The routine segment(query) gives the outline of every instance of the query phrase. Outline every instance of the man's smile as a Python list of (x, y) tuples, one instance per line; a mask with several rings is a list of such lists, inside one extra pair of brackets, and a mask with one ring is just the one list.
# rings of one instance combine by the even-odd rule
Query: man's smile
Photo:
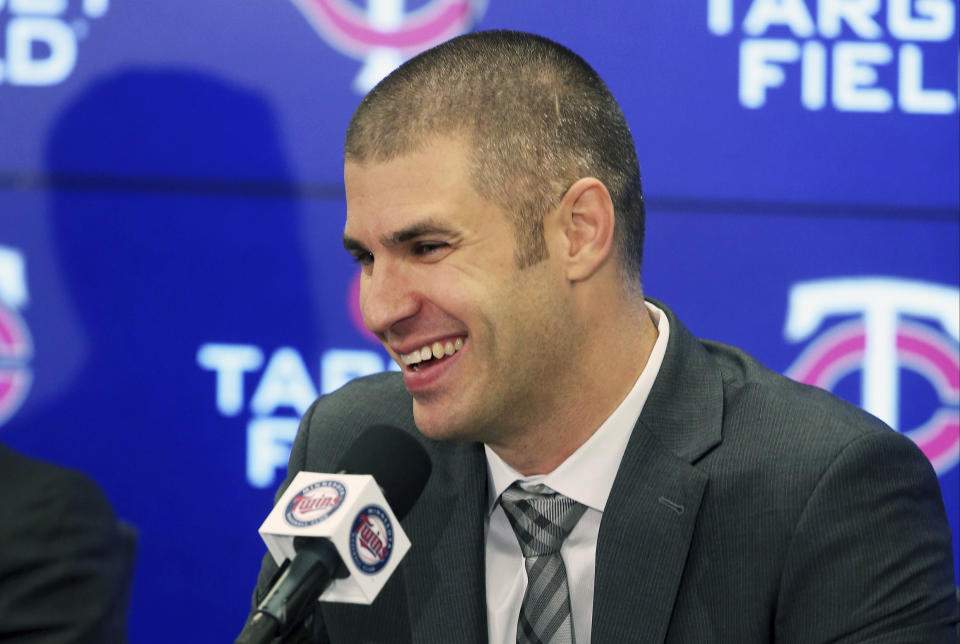
[(448, 339), (444, 341), (436, 341), (431, 344), (426, 344), (420, 348), (404, 354), (400, 354), (401, 362), (416, 372), (423, 366), (431, 365), (442, 359), (453, 355), (463, 347), (465, 337), (457, 337), (454, 339)]

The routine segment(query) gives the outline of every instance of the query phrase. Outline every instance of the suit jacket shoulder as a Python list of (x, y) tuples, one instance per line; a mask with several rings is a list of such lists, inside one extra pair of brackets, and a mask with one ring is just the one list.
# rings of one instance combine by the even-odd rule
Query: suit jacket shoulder
[[(596, 606), (594, 626), (603, 635), (627, 635), (604, 624), (641, 624), (651, 641), (702, 642), (725, 641), (856, 641), (881, 636), (886, 641), (951, 641), (956, 618), (949, 532), (936, 478), (928, 461), (916, 446), (869, 415), (827, 393), (791, 381), (765, 368), (739, 349), (695, 339), (667, 309), (672, 329), (667, 355), (627, 449), (603, 518), (597, 557), (597, 591), (613, 597), (630, 583), (629, 568), (653, 580), (649, 594), (641, 590), (638, 604), (619, 610)], [(613, 541), (644, 538), (659, 556), (652, 562), (645, 556), (613, 556)]]
[(0, 445), (0, 609), (0, 640), (13, 642), (78, 643), (105, 643), (126, 641), (125, 609), (131, 551), (120, 532), (112, 508), (100, 488), (88, 477), (82, 473), (27, 458)]

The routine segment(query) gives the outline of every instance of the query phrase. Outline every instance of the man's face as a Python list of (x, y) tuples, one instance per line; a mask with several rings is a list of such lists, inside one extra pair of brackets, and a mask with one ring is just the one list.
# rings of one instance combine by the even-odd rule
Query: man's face
[(476, 193), (470, 181), (466, 145), (454, 139), (439, 139), (422, 150), (383, 163), (345, 164), (347, 211), (344, 244), (362, 266), (360, 305), (366, 326), (375, 333), (402, 368), (405, 384), (413, 398), (414, 417), (421, 432), (432, 438), (478, 440), (494, 444), (517, 437), (524, 426), (546, 419), (556, 394), (551, 383), (563, 367), (564, 349), (571, 340), (563, 274), (550, 258), (521, 270), (515, 265), (515, 232), (505, 212)]

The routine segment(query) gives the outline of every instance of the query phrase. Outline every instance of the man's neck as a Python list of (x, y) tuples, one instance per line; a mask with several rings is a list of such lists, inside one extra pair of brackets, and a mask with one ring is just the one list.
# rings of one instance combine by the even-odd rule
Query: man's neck
[(618, 319), (607, 318), (603, 326), (590, 334), (592, 340), (571, 362), (572, 368), (560, 375), (552, 396), (549, 413), (537, 421), (501, 434), (504, 440), (487, 443), (506, 463), (524, 475), (544, 474), (553, 471), (590, 438), (629, 393), (646, 364), (657, 339), (657, 329), (641, 300), (639, 310), (633, 308)]

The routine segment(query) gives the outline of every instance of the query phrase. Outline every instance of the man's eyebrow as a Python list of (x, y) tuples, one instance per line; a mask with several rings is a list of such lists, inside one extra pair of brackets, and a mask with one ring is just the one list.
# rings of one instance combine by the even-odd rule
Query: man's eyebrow
[(385, 246), (389, 247), (398, 245), (426, 235), (452, 235), (455, 231), (448, 225), (434, 219), (426, 219), (410, 225), (381, 238), (381, 243)]
[(351, 253), (357, 253), (366, 252), (367, 250), (365, 246), (355, 239), (344, 234), (342, 240), (342, 244), (345, 250)]
[[(456, 232), (448, 225), (433, 219), (427, 219), (407, 226), (381, 238), (381, 243), (388, 248), (393, 247), (426, 235), (452, 235)], [(349, 252), (367, 252), (367, 248), (362, 243), (344, 233), (342, 240), (343, 247)]]

